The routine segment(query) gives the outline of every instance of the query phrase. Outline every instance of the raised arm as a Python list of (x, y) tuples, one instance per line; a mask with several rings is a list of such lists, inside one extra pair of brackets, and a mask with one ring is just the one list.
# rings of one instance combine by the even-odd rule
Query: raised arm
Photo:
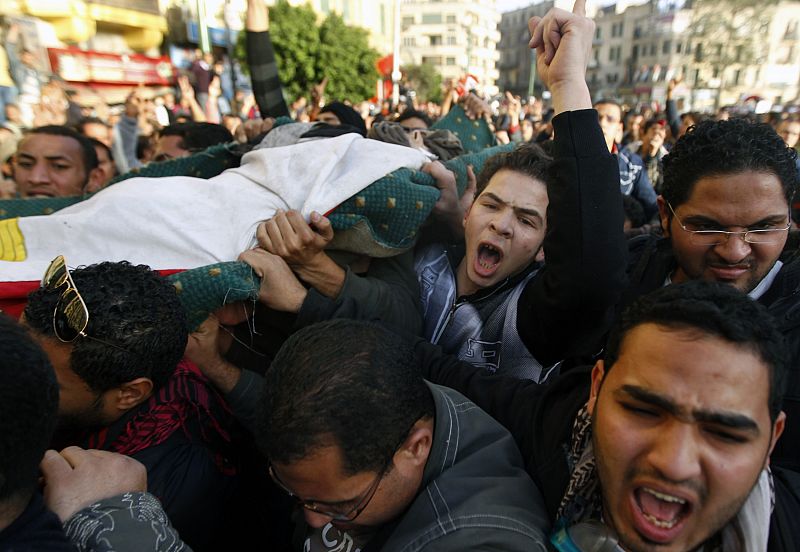
[(256, 102), (263, 118), (269, 117), (290, 116), (289, 111), (284, 99), (275, 56), (269, 33), (269, 12), (264, 0), (248, 0), (245, 25), (246, 31), (246, 53), (251, 75), (251, 81)]
[(556, 115), (554, 119), (554, 160), (548, 184), (547, 234), (544, 241), (545, 267), (527, 286), (518, 303), (517, 329), (527, 347), (545, 367), (574, 354), (591, 354), (598, 348), (613, 306), (625, 284), (625, 267), (626, 251), (623, 230), (623, 213), (617, 162), (607, 149), (585, 80), (585, 71), (590, 52), (594, 23), (584, 16), (585, 0), (577, 0), (572, 13), (554, 8), (543, 18), (533, 17), (529, 23), (532, 34), (531, 46), (537, 49), (537, 65), (540, 76), (551, 91)]

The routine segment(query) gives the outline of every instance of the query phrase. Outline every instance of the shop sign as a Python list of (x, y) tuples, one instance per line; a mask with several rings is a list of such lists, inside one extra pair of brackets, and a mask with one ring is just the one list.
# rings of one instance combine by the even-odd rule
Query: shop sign
[(170, 85), (174, 79), (174, 69), (167, 56), (155, 58), (138, 54), (120, 55), (74, 49), (49, 48), (48, 53), (53, 71), (65, 80), (71, 82), (85, 82), (119, 84)]

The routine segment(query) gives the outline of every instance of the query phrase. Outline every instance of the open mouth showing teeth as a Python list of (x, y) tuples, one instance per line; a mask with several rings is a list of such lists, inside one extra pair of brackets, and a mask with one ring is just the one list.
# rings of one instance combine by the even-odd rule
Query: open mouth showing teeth
[(675, 496), (659, 492), (649, 488), (643, 487), (636, 491), (636, 500), (644, 518), (653, 525), (661, 529), (670, 529), (674, 527), (688, 514), (690, 507), (686, 500)]
[(478, 262), (480, 266), (486, 269), (493, 269), (502, 259), (503, 254), (500, 250), (489, 244), (481, 244), (478, 249)]

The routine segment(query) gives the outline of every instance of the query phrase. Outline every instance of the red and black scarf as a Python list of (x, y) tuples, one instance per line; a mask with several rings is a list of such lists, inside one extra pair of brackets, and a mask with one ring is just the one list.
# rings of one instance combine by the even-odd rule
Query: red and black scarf
[(220, 470), (227, 475), (233, 475), (236, 471), (225, 453), (232, 448), (230, 430), (235, 421), (226, 403), (194, 364), (184, 358), (177, 366), (169, 380), (141, 405), (110, 426), (98, 430), (88, 435), (84, 442), (86, 448), (107, 450), (127, 455), (133, 455), (140, 451), (162, 444), (178, 431), (182, 431), (187, 438), (207, 445), (214, 455), (215, 461)]

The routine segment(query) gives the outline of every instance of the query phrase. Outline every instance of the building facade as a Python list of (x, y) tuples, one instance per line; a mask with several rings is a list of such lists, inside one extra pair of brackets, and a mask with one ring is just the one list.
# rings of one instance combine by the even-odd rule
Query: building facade
[(470, 2), (448, 1), (401, 0), (401, 39), (400, 52), (401, 64), (430, 64), (442, 75), (443, 79), (458, 79), (467, 74), (473, 74), (487, 93), (496, 93), (499, 74), (496, 66), (500, 55), (497, 46), (501, 36), (497, 26), (501, 19), (492, 0), (477, 0)]
[[(622, 2), (599, 8), (593, 15), (596, 26), (592, 56), (587, 71), (587, 80), (594, 99), (611, 98), (633, 105), (653, 102), (663, 107), (669, 79), (680, 78), (682, 82), (675, 91), (679, 109), (711, 111), (723, 106), (746, 102), (771, 107), (797, 103), (800, 95), (800, 2), (783, 0), (769, 2), (710, 0), (681, 1), (649, 0), (640, 3)], [(500, 86), (521, 95), (527, 92), (532, 60), (521, 40), (527, 32), (527, 18), (543, 14), (554, 4), (549, 0), (545, 2), (503, 14), (501, 25), (500, 62)]]
[(68, 45), (76, 45), (86, 49), (119, 53), (139, 53), (156, 55), (167, 30), (167, 22), (160, 9), (159, 0), (3, 0), (0, 4), (0, 16), (29, 16), (47, 22), (54, 30), (56, 39)]

